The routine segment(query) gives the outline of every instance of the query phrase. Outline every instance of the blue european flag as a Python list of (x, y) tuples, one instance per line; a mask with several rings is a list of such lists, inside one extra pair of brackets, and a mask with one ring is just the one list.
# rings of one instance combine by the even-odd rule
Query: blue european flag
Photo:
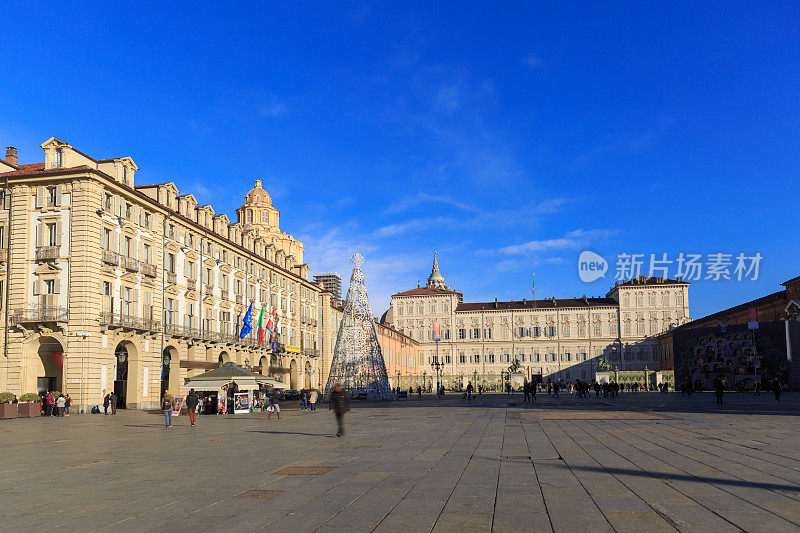
[(240, 331), (239, 335), (242, 340), (251, 332), (252, 328), (252, 320), (253, 302), (251, 301), (249, 308), (245, 315), (243, 319), (243, 325)]

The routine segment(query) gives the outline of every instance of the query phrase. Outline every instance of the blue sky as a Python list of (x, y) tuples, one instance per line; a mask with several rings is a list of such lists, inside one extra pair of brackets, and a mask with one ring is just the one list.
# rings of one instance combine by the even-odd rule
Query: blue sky
[[(537, 296), (603, 295), (613, 283), (615, 256), (620, 253), (762, 253), (758, 281), (697, 281), (690, 290), (691, 315), (697, 317), (782, 288), (778, 284), (800, 273), (797, 204), (800, 193), (800, 5), (796, 3), (666, 2), (564, 3), (305, 2), (259, 3), (55, 3), (17, 2), (4, 6), (0, 34), (5, 80), (0, 89), (0, 144), (18, 146), (23, 163), (43, 160), (38, 144), (53, 134), (96, 158), (131, 155), (140, 167), (137, 183), (168, 181), (231, 216), (258, 175), (282, 212), (281, 227), (304, 241), (312, 271), (338, 270), (348, 279), (350, 254), (357, 249), (365, 256), (364, 270), (376, 315), (388, 306), (390, 294), (425, 282), (436, 249), (445, 279), (470, 301), (529, 298), (532, 272), (536, 273)], [(598, 252), (613, 263), (605, 278), (586, 285), (578, 279), (577, 256), (584, 248)]]

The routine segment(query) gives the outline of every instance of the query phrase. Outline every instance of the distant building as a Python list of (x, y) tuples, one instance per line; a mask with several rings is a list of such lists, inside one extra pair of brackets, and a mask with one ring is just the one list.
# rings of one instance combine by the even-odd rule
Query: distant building
[[(584, 296), (577, 298), (464, 303), (461, 293), (447, 286), (434, 254), (433, 266), (426, 285), (394, 294), (390, 308), (381, 319), (419, 342), (421, 369), (430, 372), (430, 364), (436, 360), (444, 364), (445, 384), (450, 387), (474, 374), (500, 374), (517, 360), (520, 372), (530, 377), (537, 375), (555, 380), (592, 379), (600, 357), (619, 370), (659, 370), (658, 334), (689, 320), (688, 311), (688, 283), (679, 279), (640, 277), (615, 284), (604, 297), (594, 298)], [(439, 342), (433, 329), (436, 322), (439, 330)]]
[(662, 369), (675, 369), (676, 384), (691, 381), (696, 386), (711, 387), (716, 377), (725, 378), (732, 387), (750, 388), (758, 381), (777, 379), (793, 389), (800, 389), (800, 276), (783, 283), (784, 289), (691, 321), (658, 335), (659, 351)]
[(331, 293), (331, 303), (334, 304), (341, 301), (342, 279), (338, 273), (332, 272), (326, 272), (314, 275), (314, 281), (318, 283), (325, 290)]

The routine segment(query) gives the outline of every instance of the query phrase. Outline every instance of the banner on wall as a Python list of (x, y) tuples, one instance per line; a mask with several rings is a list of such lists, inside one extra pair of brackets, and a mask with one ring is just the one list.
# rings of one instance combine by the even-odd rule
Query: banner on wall
[(217, 398), (218, 402), (217, 409), (219, 414), (225, 414), (226, 407), (227, 393), (225, 389), (219, 389)]
[(175, 399), (175, 405), (173, 411), (173, 416), (179, 416), (185, 397), (181, 395), (182, 396), (176, 396)]
[(234, 414), (242, 414), (250, 412), (250, 397), (249, 393), (234, 393)]

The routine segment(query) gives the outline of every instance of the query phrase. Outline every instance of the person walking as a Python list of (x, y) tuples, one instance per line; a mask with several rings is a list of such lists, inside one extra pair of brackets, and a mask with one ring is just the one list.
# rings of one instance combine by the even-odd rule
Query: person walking
[(762, 382), (758, 381), (755, 383), (754, 392), (754, 396), (760, 396), (761, 388), (761, 383)]
[(186, 403), (190, 420), (191, 427), (195, 427), (197, 407), (199, 403), (199, 397), (192, 387), (186, 397)]
[(166, 428), (172, 427), (172, 412), (175, 406), (175, 400), (173, 396), (167, 389), (162, 399), (162, 409), (164, 413), (165, 418), (165, 422)]
[(716, 399), (716, 403), (717, 407), (722, 407), (723, 405), (724, 383), (720, 377), (715, 378), (713, 383), (714, 385)]
[(309, 398), (310, 410), (316, 410), (316, 403), (318, 399), (318, 392), (316, 389), (312, 389), (310, 393)]
[(471, 382), (472, 381), (468, 381), (468, 384), (466, 388), (467, 396), (467, 400), (470, 401), (473, 399), (473, 394), (474, 388)]
[(67, 394), (65, 399), (66, 401), (66, 406), (65, 404), (66, 409), (66, 413), (65, 416), (70, 416), (70, 408), (72, 400), (69, 394)]
[(117, 410), (117, 406), (119, 398), (115, 392), (112, 392), (110, 398), (110, 404), (112, 411), (112, 415), (116, 415)]
[(422, 392), (421, 385), (420, 387), (418, 384), (417, 389), (418, 398), (421, 398), (421, 394)]
[(271, 390), (269, 397), (270, 403), (268, 410), (267, 420), (271, 419), (271, 413), (276, 412), (278, 419), (281, 419), (279, 401), (280, 403), (280, 392), (276, 387)]
[(336, 436), (340, 437), (344, 435), (344, 414), (350, 410), (349, 405), (349, 397), (340, 384), (336, 384), (332, 393), (331, 394), (329, 404), (329, 410), (334, 411), (338, 428)]
[(559, 394), (560, 384), (557, 382), (553, 384), (553, 397), (555, 398), (559, 398)]
[(780, 383), (778, 379), (773, 380), (773, 390), (775, 398), (776, 401), (780, 401), (780, 397), (782, 392), (782, 388)]
[(106, 394), (103, 401), (104, 415), (108, 415), (108, 409), (110, 405), (110, 394)]

